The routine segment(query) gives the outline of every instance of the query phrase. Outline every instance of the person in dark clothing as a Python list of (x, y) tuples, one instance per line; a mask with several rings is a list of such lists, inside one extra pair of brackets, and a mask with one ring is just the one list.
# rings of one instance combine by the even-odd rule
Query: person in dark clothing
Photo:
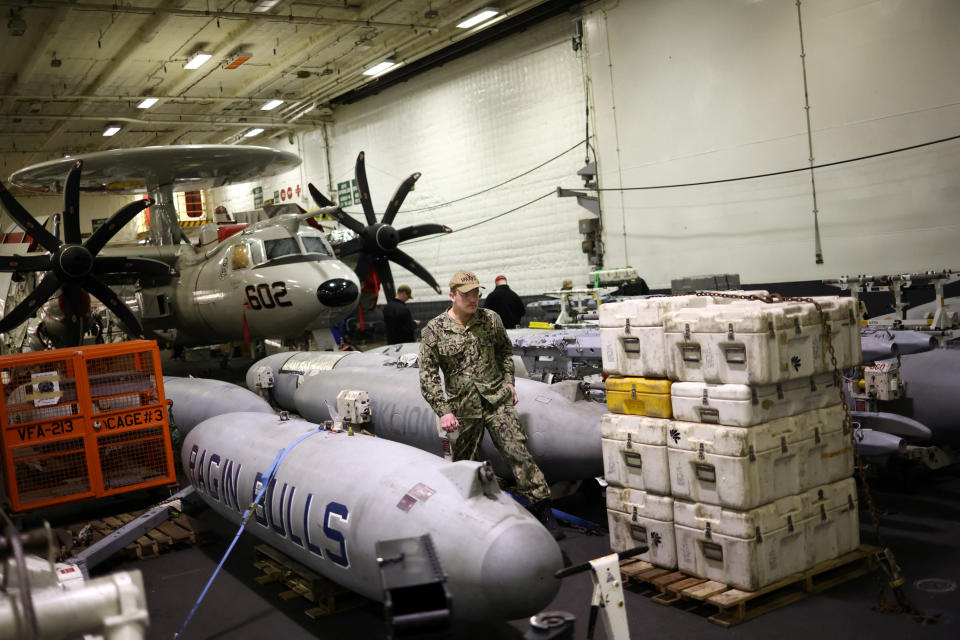
[(495, 289), (485, 298), (484, 307), (496, 312), (501, 318), (504, 327), (508, 329), (517, 327), (525, 313), (525, 307), (521, 299), (515, 292), (511, 290), (504, 275), (498, 275), (495, 280)]
[(395, 344), (415, 341), (415, 332), (418, 322), (413, 319), (410, 311), (406, 306), (405, 302), (412, 298), (412, 289), (406, 285), (402, 285), (397, 288), (396, 298), (388, 302), (383, 312), (384, 325), (388, 344)]

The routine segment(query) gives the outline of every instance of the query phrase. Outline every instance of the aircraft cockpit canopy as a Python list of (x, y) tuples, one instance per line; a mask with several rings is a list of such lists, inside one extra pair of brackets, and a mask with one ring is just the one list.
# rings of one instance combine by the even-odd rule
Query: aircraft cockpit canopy
[(302, 232), (299, 236), (304, 248), (305, 252), (310, 253), (315, 253), (323, 255), (332, 256), (333, 254), (330, 246), (327, 242), (326, 239), (319, 235), (308, 235)]
[(263, 243), (266, 255), (266, 259), (270, 260), (290, 255), (297, 255), (301, 253), (301, 249), (295, 238), (290, 237), (285, 238), (269, 239), (264, 240)]
[(320, 232), (310, 228), (303, 228), (297, 234), (292, 236), (282, 227), (275, 227), (261, 230), (242, 239), (237, 247), (244, 246), (253, 267), (279, 259), (285, 259), (289, 261), (291, 257), (298, 256), (305, 260), (314, 260), (334, 257), (334, 252), (330, 244)]

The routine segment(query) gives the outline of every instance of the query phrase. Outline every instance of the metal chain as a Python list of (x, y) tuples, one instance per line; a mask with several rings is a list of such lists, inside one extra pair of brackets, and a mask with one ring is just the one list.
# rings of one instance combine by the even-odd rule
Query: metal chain
[[(813, 304), (819, 313), (825, 342), (830, 356), (834, 384), (838, 391), (844, 414), (843, 432), (849, 436), (855, 460), (855, 468), (880, 550), (874, 557), (880, 568), (887, 576), (886, 581), (880, 571), (874, 572), (878, 582), (878, 595), (875, 610), (882, 613), (897, 613), (914, 610), (907, 602), (901, 591), (904, 580), (896, 563), (892, 552), (883, 542), (878, 515), (866, 475), (866, 466), (857, 447), (856, 436), (849, 407), (843, 387), (843, 379), (838, 365), (828, 316), (818, 301), (808, 297), (784, 297), (777, 294), (770, 294), (765, 296), (753, 294), (732, 294), (717, 292), (698, 291), (695, 295), (703, 297), (715, 297), (765, 302), (769, 304), (781, 302), (799, 302)], [(885, 596), (885, 588), (888, 584), (897, 596), (897, 603), (889, 603)]]

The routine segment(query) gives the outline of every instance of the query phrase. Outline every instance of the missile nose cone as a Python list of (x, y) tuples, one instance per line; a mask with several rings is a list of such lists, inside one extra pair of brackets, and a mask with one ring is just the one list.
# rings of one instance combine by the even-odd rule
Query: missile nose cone
[(346, 306), (355, 302), (359, 294), (359, 290), (356, 284), (349, 280), (342, 278), (334, 278), (324, 282), (318, 287), (317, 294), (318, 300), (324, 305), (328, 307), (341, 307)]
[(491, 611), (495, 611), (500, 619), (516, 619), (531, 615), (545, 608), (557, 594), (560, 584), (553, 574), (563, 567), (561, 553), (557, 544), (545, 528), (532, 522), (520, 522), (505, 529), (490, 546), (484, 557), (481, 570), (482, 589)]

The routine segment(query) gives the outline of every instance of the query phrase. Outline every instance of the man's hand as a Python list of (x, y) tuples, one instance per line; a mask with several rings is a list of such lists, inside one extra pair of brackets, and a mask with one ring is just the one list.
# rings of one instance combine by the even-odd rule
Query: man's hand
[(459, 426), (459, 422), (453, 413), (448, 413), (441, 416), (441, 428), (446, 432), (451, 432), (456, 430)]
[(513, 384), (508, 384), (508, 386), (512, 392), (513, 396), (513, 405), (517, 405), (519, 400), (518, 397), (516, 390)]

